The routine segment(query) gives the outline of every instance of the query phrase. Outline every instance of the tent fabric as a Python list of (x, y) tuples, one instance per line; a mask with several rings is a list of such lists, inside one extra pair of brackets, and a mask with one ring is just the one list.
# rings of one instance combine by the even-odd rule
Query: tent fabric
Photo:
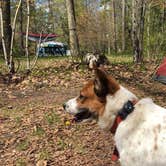
[[(41, 38), (40, 37), (40, 36), (43, 37), (52, 37), (50, 38), (54, 37), (52, 38), (57, 37), (60, 35), (54, 34), (45, 34), (33, 33), (29, 32), (28, 35), (28, 36), (33, 37)], [(23, 35), (26, 35), (25, 31), (24, 33), (23, 31)]]
[[(28, 35), (28, 39), (31, 41), (35, 41), (36, 42), (40, 40), (40, 37), (42, 41), (47, 41), (52, 40), (57, 37), (59, 37), (59, 35), (55, 34), (43, 34), (33, 33), (29, 32)], [(26, 33), (25, 32), (22, 33), (25, 37)]]
[(165, 58), (157, 70), (155, 76), (154, 75), (154, 80), (158, 81), (162, 83), (166, 84), (166, 58)]

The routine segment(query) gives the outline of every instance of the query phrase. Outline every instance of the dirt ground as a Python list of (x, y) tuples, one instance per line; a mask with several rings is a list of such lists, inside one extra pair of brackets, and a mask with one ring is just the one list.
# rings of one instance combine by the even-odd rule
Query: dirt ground
[[(5, 166), (36, 166), (89, 166), (119, 166), (119, 162), (112, 162), (111, 159), (112, 150), (114, 146), (113, 136), (109, 133), (101, 130), (94, 121), (90, 122), (75, 124), (73, 123), (67, 124), (66, 121), (71, 119), (70, 115), (63, 113), (62, 105), (65, 101), (79, 94), (79, 91), (84, 82), (93, 77), (93, 74), (88, 70), (81, 67), (77, 70), (75, 66), (69, 65), (67, 61), (59, 63), (55, 63), (50, 67), (46, 67), (39, 70), (35, 70), (30, 76), (20, 83), (8, 85), (0, 84), (0, 165)], [(148, 63), (144, 66), (118, 64), (110, 65), (108, 68), (108, 72), (112, 74), (120, 83), (135, 93), (139, 97), (147, 96), (152, 98), (157, 103), (166, 108), (165, 98), (166, 86), (156, 82), (151, 79), (155, 66), (155, 64)]]

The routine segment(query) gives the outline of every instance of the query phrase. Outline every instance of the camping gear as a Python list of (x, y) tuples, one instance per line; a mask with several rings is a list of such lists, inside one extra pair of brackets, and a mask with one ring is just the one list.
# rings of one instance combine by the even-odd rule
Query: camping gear
[[(32, 33), (29, 32), (28, 35), (28, 39), (31, 41), (35, 41), (36, 42), (40, 41), (40, 40), (45, 42), (46, 41), (51, 41), (60, 36), (56, 34), (46, 34)], [(21, 33), (25, 36), (26, 36), (26, 33), (25, 32)]]
[(68, 46), (64, 44), (64, 43), (52, 41), (46, 41), (48, 42), (44, 42), (40, 44), (38, 51), (39, 51), (38, 55), (41, 56), (56, 55), (66, 55), (67, 47)]
[(158, 81), (164, 84), (166, 84), (166, 57), (161, 64), (159, 66), (153, 78), (155, 81)]

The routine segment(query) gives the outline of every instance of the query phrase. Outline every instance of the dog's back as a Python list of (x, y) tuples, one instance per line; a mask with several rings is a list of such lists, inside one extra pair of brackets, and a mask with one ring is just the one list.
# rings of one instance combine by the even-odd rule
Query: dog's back
[(121, 123), (118, 128), (115, 137), (115, 139), (118, 150), (120, 154), (120, 158), (121, 164), (123, 166), (165, 166), (166, 164), (166, 109), (163, 108), (155, 104), (151, 99), (148, 98), (140, 100), (135, 106), (135, 109), (133, 113), (128, 116), (126, 120)]

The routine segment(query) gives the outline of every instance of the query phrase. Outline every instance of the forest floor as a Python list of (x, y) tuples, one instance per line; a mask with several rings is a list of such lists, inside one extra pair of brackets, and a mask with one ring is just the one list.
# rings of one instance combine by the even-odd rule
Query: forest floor
[[(92, 73), (82, 67), (76, 70), (76, 66), (70, 65), (67, 60), (53, 61), (54, 60), (45, 62), (45, 65), (33, 71), (34, 72), (20, 83), (8, 85), (0, 84), (0, 165), (3, 166), (36, 166), (44, 166), (48, 165), (53, 166), (119, 166), (119, 162), (112, 162), (111, 157), (113, 146), (113, 139), (112, 134), (101, 130), (94, 121), (90, 122), (76, 124), (72, 123), (68, 125), (64, 122), (71, 119), (71, 116), (65, 113), (62, 108), (62, 104), (67, 100), (79, 94), (79, 91), (85, 81), (93, 77)], [(120, 83), (132, 91), (139, 97), (147, 96), (152, 98), (154, 101), (162, 106), (166, 107), (166, 86), (153, 81), (152, 77), (156, 64), (147, 62), (143, 65), (121, 64), (110, 64), (107, 71), (114, 76)]]

